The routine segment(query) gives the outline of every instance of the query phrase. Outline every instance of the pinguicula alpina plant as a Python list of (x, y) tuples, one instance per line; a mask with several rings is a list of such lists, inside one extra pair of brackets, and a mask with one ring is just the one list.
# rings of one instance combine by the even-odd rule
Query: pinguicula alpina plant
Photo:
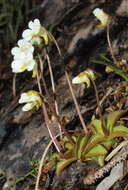
[[(11, 65), (13, 73), (21, 73), (25, 71), (33, 71), (33, 77), (36, 77), (38, 86), (39, 92), (34, 90), (30, 90), (21, 94), (19, 101), (20, 104), (25, 104), (22, 109), (22, 111), (28, 111), (32, 109), (41, 109), (43, 113), (45, 123), (48, 130), (51, 138), (53, 142), (58, 153), (54, 154), (50, 159), (54, 162), (53, 166), (56, 166), (56, 171), (57, 175), (60, 175), (63, 169), (71, 163), (75, 161), (82, 161), (93, 160), (97, 161), (101, 165), (103, 165), (105, 158), (113, 143), (116, 137), (128, 137), (128, 129), (124, 126), (115, 124), (121, 116), (127, 112), (124, 110), (120, 110), (116, 112), (113, 112), (107, 116), (102, 116), (99, 106), (100, 119), (96, 119), (91, 121), (89, 125), (86, 125), (80, 111), (78, 103), (74, 93), (72, 83), (75, 85), (82, 83), (86, 83), (87, 89), (93, 84), (96, 93), (97, 103), (99, 102), (98, 98), (98, 94), (96, 90), (95, 79), (95, 75), (93, 70), (87, 69), (79, 74), (74, 78), (73, 78), (71, 83), (69, 75), (65, 67), (65, 74), (71, 95), (73, 99), (78, 115), (82, 125), (83, 129), (78, 132), (71, 132), (65, 129), (65, 123), (63, 119), (60, 115), (57, 102), (54, 98), (55, 92), (55, 87), (53, 73), (52, 69), (48, 50), (47, 46), (53, 41), (59, 51), (60, 58), (62, 56), (58, 45), (52, 34), (47, 31), (40, 23), (38, 19), (33, 20), (35, 21), (30, 21), (28, 25), (29, 28), (24, 31), (22, 35), (23, 39), (19, 40), (16, 47), (12, 48), (11, 52), (14, 59)], [(53, 97), (49, 92), (45, 79), (43, 75), (43, 66), (44, 62), (48, 64), (49, 71), (52, 85)], [(53, 127), (52, 122), (56, 121), (57, 126), (60, 131), (60, 141), (56, 137), (57, 133)], [(105, 13), (106, 18), (100, 21), (105, 25), (107, 22), (108, 17)], [(97, 13), (98, 9), (94, 14), (100, 14), (99, 20), (103, 13), (100, 9), (100, 13)], [(52, 115), (54, 119), (52, 121), (50, 117)], [(43, 55), (40, 53), (42, 51)]]

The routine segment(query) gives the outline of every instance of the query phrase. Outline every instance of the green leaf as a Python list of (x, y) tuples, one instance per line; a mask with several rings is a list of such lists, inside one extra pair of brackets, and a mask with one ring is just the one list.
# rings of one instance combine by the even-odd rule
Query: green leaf
[(66, 167), (73, 162), (77, 160), (77, 158), (75, 157), (73, 157), (69, 159), (64, 159), (60, 160), (57, 164), (56, 171), (56, 175), (59, 176), (60, 176), (61, 173), (65, 167)]
[(99, 155), (97, 154), (101, 155), (105, 155), (107, 152), (106, 148), (101, 145), (102, 144), (97, 144), (96, 146), (91, 148), (88, 152), (88, 153), (85, 154), (86, 157), (90, 157), (91, 154), (94, 154)]
[(106, 140), (106, 139), (105, 135), (103, 138), (103, 136), (101, 137), (95, 136), (96, 139), (91, 142), (86, 145), (88, 146), (86, 146), (84, 151), (83, 154), (86, 154), (89, 150), (90, 152), (90, 148), (91, 149), (105, 140)]
[(103, 61), (105, 61), (109, 63), (112, 63), (112, 61), (105, 56), (105, 55), (101, 53), (100, 56), (101, 57)]
[(100, 60), (91, 60), (95, 63), (105, 65), (105, 66), (109, 66), (116, 74), (120, 76), (127, 81), (128, 81), (128, 74), (123, 71), (124, 70), (119, 69), (113, 64), (111, 64), (107, 62)]
[(96, 119), (97, 120), (93, 120), (91, 123), (92, 126), (93, 124), (95, 131), (96, 134), (100, 134), (100, 135), (104, 136), (104, 130), (103, 130), (101, 121)]
[(110, 134), (113, 130), (113, 128), (115, 124), (123, 114), (127, 112), (126, 110), (119, 110), (117, 111), (116, 111), (109, 113), (106, 119), (107, 119), (107, 128), (109, 131)]
[(111, 140), (117, 137), (124, 137), (128, 138), (128, 134), (125, 133), (127, 132), (116, 131), (118, 132), (113, 132), (109, 135), (108, 140)]
[(103, 145), (108, 151), (112, 146), (113, 140), (107, 140), (105, 141), (104, 141), (100, 144)]
[(76, 144), (74, 148), (74, 152), (73, 150), (74, 154), (74, 155), (76, 158), (78, 154), (78, 150), (80, 146), (80, 144), (84, 136), (83, 135), (79, 135), (77, 139)]
[(101, 134), (97, 134), (93, 136), (91, 136), (91, 137), (88, 144), (90, 143), (97, 142), (98, 141), (99, 143), (99, 139), (101, 139), (100, 142), (102, 141), (104, 136), (101, 135)]
[(128, 136), (128, 128), (123, 126), (116, 126), (113, 128), (113, 132), (123, 132), (127, 134)]
[(78, 151), (77, 150), (77, 155), (78, 159), (81, 159), (83, 152), (88, 142), (90, 135), (90, 133), (89, 133), (84, 137), (82, 138), (79, 144)]
[(66, 148), (68, 150), (72, 150), (74, 147), (71, 143), (67, 142), (64, 144), (64, 148)]

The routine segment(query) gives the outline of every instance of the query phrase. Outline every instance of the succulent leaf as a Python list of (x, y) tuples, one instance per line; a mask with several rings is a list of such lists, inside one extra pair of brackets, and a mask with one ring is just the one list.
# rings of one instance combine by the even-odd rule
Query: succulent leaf
[(110, 113), (109, 114), (106, 119), (107, 119), (107, 126), (106, 127), (109, 131), (109, 133), (111, 133), (115, 124), (123, 114), (127, 112), (126, 110), (117, 110), (119, 111), (115, 111)]
[(90, 133), (89, 133), (86, 135), (87, 136), (82, 138), (77, 151), (77, 155), (78, 159), (81, 159), (82, 157), (83, 152), (88, 142), (90, 135)]
[(125, 133), (127, 132), (123, 132), (117, 131), (118, 132), (113, 132), (109, 135), (108, 139), (111, 140), (117, 137), (124, 137), (128, 138), (128, 134)]
[(91, 149), (88, 153), (84, 155), (86, 161), (87, 159), (88, 161), (88, 157), (90, 160), (97, 160), (100, 165), (102, 166), (104, 162), (105, 157), (108, 152), (106, 148), (103, 146), (99, 144), (96, 145), (96, 146)]
[(87, 146), (86, 146), (83, 154), (85, 154), (98, 144), (99, 144), (105, 140), (106, 140), (106, 139), (105, 135), (104, 137), (100, 137), (96, 136), (98, 137), (93, 141), (87, 144)]
[(104, 131), (102, 125), (101, 120), (96, 120), (98, 119), (94, 120), (91, 122), (91, 125), (93, 125), (95, 130), (96, 135), (97, 133), (103, 136), (104, 136)]
[(108, 150), (112, 147), (113, 139), (111, 140), (106, 140), (102, 142), (101, 141), (101, 145), (102, 145)]
[(77, 160), (77, 158), (75, 157), (74, 157), (67, 159), (63, 159), (58, 162), (57, 164), (56, 171), (56, 175), (59, 176), (60, 176), (61, 173), (65, 167), (66, 167), (73, 162)]
[(116, 126), (113, 128), (113, 132), (123, 132), (127, 134), (128, 134), (128, 128), (123, 126)]

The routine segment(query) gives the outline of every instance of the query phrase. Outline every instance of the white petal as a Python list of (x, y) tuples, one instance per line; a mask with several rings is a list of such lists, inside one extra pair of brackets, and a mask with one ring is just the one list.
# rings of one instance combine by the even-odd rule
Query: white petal
[(93, 14), (97, 17), (97, 15), (99, 15), (103, 12), (102, 9), (98, 8), (97, 8), (93, 10)]
[(25, 111), (23, 112), (28, 111), (32, 109), (34, 109), (32, 108), (36, 105), (32, 103), (28, 103), (26, 104), (22, 107), (22, 111)]
[(31, 60), (31, 61), (27, 67), (28, 72), (29, 71), (32, 71), (37, 63), (36, 62), (35, 60)]
[(76, 77), (72, 79), (72, 83), (75, 84), (77, 84), (79, 81), (79, 77)]
[(28, 23), (28, 26), (31, 30), (33, 27), (33, 21), (31, 21)]
[(41, 27), (40, 22), (38, 19), (36, 19), (32, 22), (31, 20), (29, 23), (29, 27), (32, 31), (34, 35), (37, 35), (39, 32)]
[(31, 54), (34, 52), (34, 47), (31, 45), (27, 50), (26, 48), (26, 53)]
[(22, 93), (20, 99), (19, 98), (19, 103), (24, 103), (31, 102), (30, 98), (27, 93)]
[(41, 106), (42, 102), (41, 98), (38, 92), (37, 91), (29, 90), (28, 92), (22, 93), (20, 99), (19, 98), (19, 103), (27, 103), (23, 108), (22, 110), (24, 111), (28, 111), (32, 109), (34, 107), (38, 108), (37, 109)]
[(34, 31), (37, 35), (40, 31), (41, 25), (39, 20), (37, 19), (35, 19), (34, 22), (33, 33)]
[(39, 25), (41, 25), (39, 19), (34, 19), (34, 24)]
[(24, 31), (22, 34), (22, 37), (27, 41), (31, 40), (32, 36), (32, 31), (29, 29), (25, 30)]
[(23, 39), (22, 39), (17, 42), (17, 43), (19, 47), (23, 46), (25, 40)]
[(31, 90), (27, 92), (28, 96), (29, 96), (31, 101), (36, 102), (38, 103), (36, 104), (40, 104), (42, 102), (39, 94), (37, 91), (35, 91)]
[(19, 54), (19, 48), (18, 47), (14, 47), (13, 49), (12, 47), (11, 53), (12, 55), (16, 55)]
[(20, 68), (23, 66), (23, 62), (20, 60), (14, 60), (11, 65), (11, 67), (13, 71), (13, 72), (18, 73), (22, 72), (24, 71)]
[(107, 25), (108, 19), (109, 19), (109, 15), (105, 13), (102, 9), (98, 8), (96, 8), (93, 12), (93, 14), (97, 17), (98, 21), (99, 19), (100, 21), (104, 26)]
[(81, 77), (78, 76), (72, 79), (72, 83), (75, 84), (77, 84), (85, 82), (89, 80), (87, 76), (86, 75)]
[(32, 71), (35, 65), (36, 65), (36, 61), (35, 60), (31, 60), (27, 67), (27, 68), (28, 71)]
[(30, 96), (31, 101), (34, 102), (38, 101), (40, 98), (39, 96), (33, 94), (33, 95)]

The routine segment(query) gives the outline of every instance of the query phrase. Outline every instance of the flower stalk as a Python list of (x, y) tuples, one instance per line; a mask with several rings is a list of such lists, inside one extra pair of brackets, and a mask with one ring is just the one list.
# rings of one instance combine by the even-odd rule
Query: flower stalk
[(53, 129), (53, 128), (50, 127), (49, 119), (47, 111), (45, 104), (46, 103), (43, 103), (42, 108), (43, 112), (46, 125), (49, 132), (51, 138), (56, 148), (59, 153), (62, 151), (61, 145), (60, 144), (56, 138), (54, 138), (56, 135)]
[[(50, 127), (50, 125), (49, 121), (50, 121), (47, 111), (45, 104), (45, 102), (43, 102), (42, 106), (42, 110), (43, 112), (46, 125), (47, 128), (51, 138), (58, 152), (60, 153), (62, 149), (60, 144), (57, 139), (54, 138), (56, 135), (53, 128)], [(37, 80), (39, 91), (41, 95), (42, 96), (43, 96), (42, 92), (41, 83), (40, 85), (40, 80), (38, 72), (37, 73)]]
[(87, 127), (85, 124), (84, 120), (80, 111), (80, 109), (76, 98), (73, 90), (72, 84), (71, 84), (69, 76), (67, 71), (65, 69), (65, 74), (69, 87), (73, 100), (78, 114), (80, 121), (85, 132), (85, 134), (88, 132)]
[[(48, 64), (48, 66), (50, 74), (51, 81), (53, 94), (54, 98), (55, 110), (57, 115), (59, 116), (59, 112), (58, 105), (56, 100), (56, 96), (55, 85), (53, 74), (51, 64), (49, 56), (47, 52), (47, 47), (46, 50), (46, 56)], [(58, 125), (60, 133), (61, 134), (62, 134), (61, 125), (58, 123)], [(60, 136), (62, 140), (62, 135), (61, 136), (60, 134)]]

